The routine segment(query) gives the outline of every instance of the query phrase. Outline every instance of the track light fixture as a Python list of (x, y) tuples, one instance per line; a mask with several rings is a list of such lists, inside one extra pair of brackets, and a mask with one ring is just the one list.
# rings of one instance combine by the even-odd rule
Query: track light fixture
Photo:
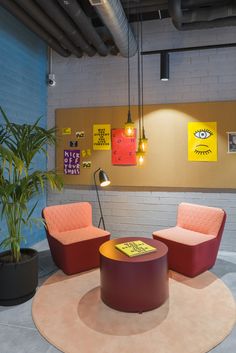
[(168, 81), (169, 79), (169, 53), (164, 51), (165, 52), (161, 52), (160, 57), (160, 79), (163, 81)]

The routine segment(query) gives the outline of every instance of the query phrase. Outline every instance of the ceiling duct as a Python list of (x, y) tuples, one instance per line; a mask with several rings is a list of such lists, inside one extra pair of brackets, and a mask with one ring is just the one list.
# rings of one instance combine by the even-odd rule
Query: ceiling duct
[(96, 54), (96, 52), (94, 48), (87, 43), (83, 37), (80, 32), (67, 15), (57, 3), (55, 0), (35, 0), (42, 9), (46, 12), (48, 16), (50, 16), (53, 21), (57, 23), (60, 27), (66, 34), (74, 44), (82, 49), (82, 51), (88, 54), (88, 56), (92, 56)]
[(10, 0), (0, 0), (0, 5), (1, 5), (9, 12), (19, 20), (32, 31), (39, 37), (43, 40), (52, 48), (59, 54), (62, 56), (67, 57), (70, 55), (70, 52), (62, 47), (58, 42), (57, 40), (56, 40), (40, 26), (16, 4), (14, 1)]
[(212, 5), (216, 6), (229, 4), (231, 0), (182, 0), (181, 4), (182, 8), (194, 8), (202, 6), (206, 7), (207, 6), (212, 6)]
[(109, 50), (100, 37), (93, 26), (88, 18), (85, 14), (80, 6), (76, 0), (56, 0), (73, 20), (80, 30), (89, 43), (93, 45), (101, 56), (106, 56), (109, 54)]
[(168, 6), (167, 4), (167, 0), (166, 1), (148, 0), (138, 0), (133, 1), (129, 0), (121, 0), (122, 5), (126, 13), (129, 11), (129, 14), (136, 14), (141, 12), (143, 14), (147, 12), (156, 12), (156, 13), (158, 17), (158, 10), (162, 10), (164, 9), (166, 10)]
[[(236, 25), (236, 6), (234, 5), (234, 1), (228, 2), (227, 1), (228, 5), (215, 6), (215, 1), (206, 1), (204, 2), (200, 0), (194, 2), (189, 0), (182, 1), (180, 0), (169, 0), (169, 12), (173, 22), (174, 26), (179, 30), (189, 30), (209, 28), (228, 26), (232, 26)], [(195, 6), (198, 2), (200, 7), (189, 10), (187, 7), (188, 2), (190, 6)], [(221, 4), (225, 4), (225, 2), (221, 2)], [(214, 7), (210, 6), (213, 3)], [(220, 4), (219, 0), (217, 4)]]
[[(137, 49), (137, 43), (134, 36), (131, 27), (128, 31), (129, 26), (130, 26), (122, 6), (119, 0), (89, 0), (90, 4), (96, 9), (96, 11), (111, 34), (115, 43), (119, 50), (121, 55), (125, 57), (132, 56), (136, 55)], [(129, 41), (128, 38), (128, 32), (129, 34)]]
[(63, 47), (67, 49), (76, 56), (80, 58), (83, 54), (81, 50), (74, 45), (65, 35), (63, 31), (42, 11), (40, 7), (31, 0), (15, 0), (15, 2), (19, 4), (31, 17), (49, 33), (55, 38), (57, 38), (58, 41)]

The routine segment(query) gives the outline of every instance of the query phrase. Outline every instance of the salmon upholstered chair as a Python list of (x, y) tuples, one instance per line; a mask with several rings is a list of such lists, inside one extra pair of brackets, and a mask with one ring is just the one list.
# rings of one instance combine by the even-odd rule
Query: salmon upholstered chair
[(203, 206), (194, 204), (182, 203), (178, 206), (177, 225), (174, 227), (160, 230), (153, 233), (153, 238), (161, 241), (168, 246), (168, 258), (169, 268), (173, 270), (189, 277), (194, 277), (203, 272), (211, 268), (215, 263), (225, 223), (226, 219), (226, 215), (225, 211), (219, 208)]
[(110, 233), (92, 225), (92, 208), (90, 203), (83, 202), (44, 207), (42, 215), (45, 220), (46, 226), (45, 226), (52, 257), (56, 265), (65, 273), (69, 275), (94, 268), (99, 266), (99, 252), (98, 250), (101, 244), (110, 239)]

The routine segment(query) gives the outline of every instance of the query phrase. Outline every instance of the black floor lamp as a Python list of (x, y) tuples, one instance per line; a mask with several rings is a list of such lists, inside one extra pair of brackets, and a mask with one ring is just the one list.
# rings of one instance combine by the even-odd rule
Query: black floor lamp
[(96, 181), (96, 175), (99, 171), (99, 182), (101, 187), (104, 187), (109, 185), (110, 183), (110, 181), (106, 173), (100, 168), (98, 168), (94, 173), (94, 182), (96, 190), (97, 196), (100, 212), (100, 218), (99, 222), (98, 227), (100, 227), (101, 221), (104, 229), (105, 231), (105, 228), (106, 230), (105, 225), (103, 214), (100, 200), (99, 195), (98, 189)]

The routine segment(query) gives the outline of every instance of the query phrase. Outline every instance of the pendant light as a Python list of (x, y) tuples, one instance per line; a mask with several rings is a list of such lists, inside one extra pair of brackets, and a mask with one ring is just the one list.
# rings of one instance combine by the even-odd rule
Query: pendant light
[[(141, 37), (140, 34), (140, 20), (138, 20), (137, 25), (138, 48), (138, 107), (139, 127), (139, 131), (138, 150), (136, 151), (137, 163), (137, 164), (141, 166), (144, 162), (145, 154), (146, 149), (147, 139), (145, 136), (145, 132), (143, 122), (143, 73), (141, 53), (142, 37), (142, 27), (141, 30)], [(141, 60), (141, 64), (140, 66), (140, 62)]]
[(169, 53), (164, 51), (164, 52), (161, 53), (160, 58), (160, 77), (161, 81), (168, 81), (169, 79)]
[(143, 55), (141, 55), (141, 53), (143, 50), (143, 35), (142, 18), (141, 20), (140, 27), (141, 31), (140, 40), (140, 52), (139, 54), (141, 58), (141, 120), (142, 124), (141, 141), (141, 150), (144, 152), (148, 151), (147, 150), (148, 139), (146, 138), (144, 124), (144, 112), (143, 95), (144, 97), (143, 90)]
[(128, 2), (128, 114), (127, 121), (125, 124), (125, 135), (128, 137), (133, 137), (135, 134), (135, 125), (133, 121), (132, 122), (130, 107), (130, 49), (130, 34), (129, 15), (129, 0)]

